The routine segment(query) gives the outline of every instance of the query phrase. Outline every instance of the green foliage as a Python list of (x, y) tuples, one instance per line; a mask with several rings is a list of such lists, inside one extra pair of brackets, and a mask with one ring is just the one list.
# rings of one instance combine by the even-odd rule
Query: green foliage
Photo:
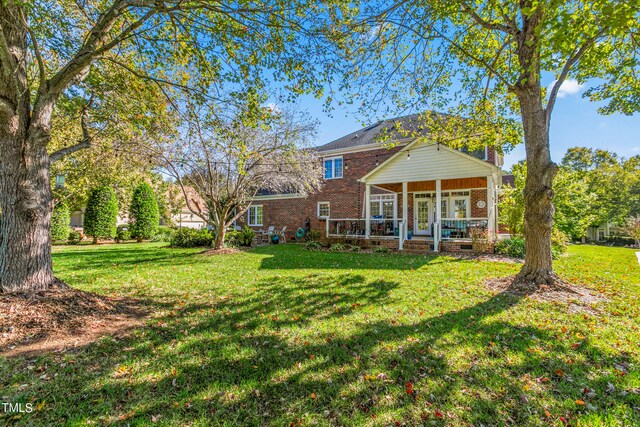
[(516, 235), (522, 235), (524, 232), (524, 213), (525, 207), (523, 193), (526, 175), (526, 163), (523, 161), (513, 165), (511, 172), (514, 177), (514, 187), (506, 185), (503, 188), (499, 198), (498, 211), (500, 223), (504, 224), (510, 233)]
[(337, 242), (338, 243), (334, 243), (330, 246), (329, 250), (335, 252), (340, 252), (345, 251), (348, 249), (348, 245), (347, 245), (343, 243)]
[(624, 230), (626, 234), (632, 238), (635, 242), (636, 246), (640, 246), (640, 217), (631, 217), (627, 219)]
[(71, 245), (79, 244), (81, 242), (82, 238), (82, 234), (79, 232), (75, 230), (71, 230), (68, 235), (67, 239), (67, 243)]
[(361, 251), (361, 247), (357, 245), (351, 245), (351, 251), (354, 252), (359, 252)]
[(556, 259), (567, 252), (567, 249), (569, 241), (569, 237), (565, 233), (558, 229), (552, 229), (551, 242), (552, 258)]
[(131, 240), (132, 237), (129, 229), (129, 225), (120, 225), (118, 226), (117, 227), (116, 236), (116, 240), (118, 243), (123, 242), (129, 240)]
[(323, 246), (319, 241), (315, 240), (312, 240), (305, 244), (305, 248), (309, 250), (315, 250), (315, 251), (324, 249), (323, 248)]
[(197, 247), (204, 247), (211, 246), (215, 236), (206, 228), (199, 229), (185, 228), (180, 228), (173, 233), (170, 243), (172, 247), (180, 247), (184, 248)]
[(171, 227), (165, 226), (159, 226), (157, 231), (155, 235), (151, 238), (151, 241), (156, 242), (170, 242), (174, 232), (176, 232)]
[(320, 231), (316, 230), (309, 230), (309, 232), (305, 234), (305, 236), (304, 238), (308, 241), (314, 241), (319, 240), (321, 235)]
[(515, 236), (510, 239), (498, 240), (495, 244), (495, 251), (496, 253), (516, 258), (525, 258), (525, 242), (524, 238)]
[(156, 197), (152, 188), (146, 183), (142, 183), (135, 189), (131, 205), (129, 211), (130, 230), (131, 236), (139, 241), (152, 238), (157, 232), (159, 221), (159, 212)]
[(391, 251), (388, 247), (384, 246), (377, 246), (374, 250), (373, 252), (376, 253), (388, 253)]
[(118, 206), (116, 197), (112, 188), (107, 186), (94, 189), (90, 193), (84, 219), (84, 233), (89, 236), (93, 237), (95, 242), (98, 239), (108, 239), (116, 237), (116, 231), (118, 211)]
[(249, 227), (245, 225), (242, 230), (236, 230), (225, 233), (225, 243), (232, 247), (243, 246), (250, 246), (255, 236), (255, 232)]
[(71, 214), (69, 208), (66, 203), (62, 202), (58, 202), (55, 206), (53, 210), (51, 221), (51, 236), (52, 240), (56, 241), (67, 239), (69, 235), (70, 229), (70, 216)]

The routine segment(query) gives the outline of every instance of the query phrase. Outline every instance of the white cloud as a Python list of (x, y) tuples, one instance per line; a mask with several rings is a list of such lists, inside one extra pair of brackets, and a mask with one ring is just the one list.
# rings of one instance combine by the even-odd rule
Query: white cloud
[[(579, 93), (584, 84), (577, 83), (579, 82), (574, 79), (567, 79), (561, 85), (557, 95), (558, 98), (563, 98), (569, 95), (573, 95)], [(550, 92), (557, 80), (555, 80), (548, 86), (548, 91)]]
[(278, 104), (273, 102), (272, 102), (265, 105), (266, 108), (273, 112), (278, 113), (282, 112), (282, 110)]

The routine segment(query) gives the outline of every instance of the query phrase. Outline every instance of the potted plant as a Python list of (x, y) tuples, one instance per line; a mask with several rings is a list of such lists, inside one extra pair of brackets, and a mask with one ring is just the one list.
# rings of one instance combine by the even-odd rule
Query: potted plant
[(472, 241), (472, 251), (479, 253), (487, 252), (490, 247), (490, 243), (488, 237), (488, 232), (485, 228), (479, 227), (473, 227), (468, 229), (468, 234)]

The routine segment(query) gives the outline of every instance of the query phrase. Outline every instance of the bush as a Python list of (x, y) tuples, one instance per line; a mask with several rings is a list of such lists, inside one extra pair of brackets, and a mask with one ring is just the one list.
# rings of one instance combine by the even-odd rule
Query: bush
[(305, 239), (309, 241), (315, 241), (319, 240), (321, 234), (320, 233), (318, 230), (311, 230), (305, 235)]
[(208, 229), (204, 228), (199, 230), (188, 228), (180, 228), (171, 236), (171, 246), (188, 248), (190, 247), (211, 246), (214, 239), (213, 234)]
[(174, 233), (173, 229), (167, 226), (159, 226), (157, 231), (156, 233), (151, 239), (152, 242), (170, 242), (172, 237)]
[(69, 232), (67, 240), (67, 243), (71, 245), (79, 244), (82, 239), (82, 234), (77, 231), (73, 230)]
[(130, 230), (131, 236), (140, 242), (144, 239), (150, 239), (157, 233), (159, 221), (159, 211), (156, 197), (151, 187), (145, 183), (141, 183), (134, 191), (132, 200), (129, 211), (130, 223)]
[(329, 250), (332, 251), (337, 252), (344, 251), (348, 249), (347, 245), (338, 242), (331, 245)]
[(128, 228), (128, 225), (119, 225), (118, 227), (117, 225), (116, 237), (116, 241), (119, 243), (124, 241), (131, 240), (131, 234)]
[(569, 241), (569, 239), (567, 235), (561, 231), (557, 229), (553, 229), (551, 237), (552, 251), (552, 258), (556, 259), (566, 252)]
[(305, 248), (309, 250), (319, 250), (323, 249), (323, 245), (318, 241), (314, 240), (309, 242), (305, 245)]
[(53, 241), (59, 240), (63, 240), (68, 238), (70, 231), (70, 211), (67, 205), (63, 202), (58, 202), (60, 203), (56, 204), (53, 210), (51, 221), (51, 237)]
[(359, 252), (361, 249), (361, 247), (356, 245), (351, 245), (351, 251), (354, 252)]
[(495, 243), (495, 251), (496, 253), (516, 258), (524, 258), (525, 254), (525, 241), (523, 237), (515, 236), (510, 239), (500, 240)]
[(84, 233), (92, 237), (95, 244), (99, 238), (116, 238), (116, 231), (118, 211), (118, 205), (115, 193), (111, 187), (105, 186), (91, 191), (87, 205), (84, 221)]
[(225, 234), (225, 244), (231, 247), (246, 246), (251, 246), (253, 240), (255, 236), (255, 233), (252, 229), (245, 225), (242, 230), (238, 230), (230, 231)]
[(390, 251), (391, 250), (387, 247), (383, 246), (378, 246), (374, 249), (374, 253), (389, 253)]

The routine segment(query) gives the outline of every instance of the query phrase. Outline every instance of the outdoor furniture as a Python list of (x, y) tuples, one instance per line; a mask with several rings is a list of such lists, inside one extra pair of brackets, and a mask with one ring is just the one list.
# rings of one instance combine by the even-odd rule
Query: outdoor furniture
[(284, 226), (282, 230), (279, 232), (277, 232), (277, 234), (280, 238), (281, 243), (286, 243), (286, 238), (285, 234), (287, 227), (288, 226)]

